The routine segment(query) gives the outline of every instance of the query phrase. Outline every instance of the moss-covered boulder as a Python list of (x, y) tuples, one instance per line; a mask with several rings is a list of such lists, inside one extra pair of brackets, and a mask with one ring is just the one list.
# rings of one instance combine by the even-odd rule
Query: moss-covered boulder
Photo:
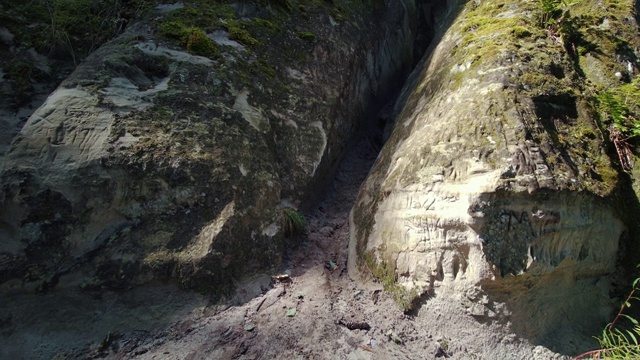
[(2, 168), (0, 220), (0, 280), (5, 288), (24, 286), (43, 291), (55, 286), (79, 286), (85, 290), (124, 289), (158, 279), (176, 281), (184, 286), (219, 295), (229, 292), (238, 278), (279, 264), (287, 243), (290, 210), (283, 211), (283, 207), (304, 207), (320, 189), (369, 111), (388, 100), (411, 69), (417, 26), (415, 4), (409, 1), (376, 1), (374, 7), (359, 1), (312, 2), (287, 10), (272, 4), (214, 3), (196, 0), (158, 6), (148, 18), (129, 24), (126, 31), (91, 54), (34, 113), (11, 145)]
[[(624, 48), (639, 49), (632, 1), (618, 1), (615, 6), (586, 1), (545, 12), (540, 1), (461, 1), (451, 11), (438, 41), (419, 65), (396, 107), (396, 120), (388, 141), (361, 190), (351, 215), (350, 275), (364, 279), (373, 274), (407, 309), (430, 296), (450, 297), (482, 321), (510, 323), (516, 332), (531, 341), (566, 350), (565, 337), (554, 332), (558, 328), (595, 332), (607, 318), (610, 309), (608, 280), (616, 268), (619, 245), (637, 237), (637, 200), (609, 139), (606, 119), (599, 116), (596, 95), (612, 82), (617, 86), (635, 76), (639, 65), (636, 56)], [(612, 46), (611, 35), (629, 47)]]

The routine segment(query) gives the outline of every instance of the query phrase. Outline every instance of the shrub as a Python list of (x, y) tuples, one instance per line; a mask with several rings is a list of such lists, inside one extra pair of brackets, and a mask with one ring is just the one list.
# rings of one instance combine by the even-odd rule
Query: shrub
[(122, 5), (121, 1), (93, 0), (39, 0), (34, 6), (42, 6), (47, 21), (40, 33), (44, 35), (38, 47), (47, 49), (50, 54), (64, 52), (71, 56), (73, 61), (77, 62), (77, 55), (85, 56), (103, 43), (117, 35), (123, 30), (125, 22), (120, 16)]
[(120, 34), (130, 19), (139, 17), (152, 6), (145, 0), (2, 0), (0, 6), (0, 24), (16, 36), (15, 43), (20, 49), (27, 49), (32, 47), (38, 52), (59, 60), (71, 60), (76, 63), (107, 41)]

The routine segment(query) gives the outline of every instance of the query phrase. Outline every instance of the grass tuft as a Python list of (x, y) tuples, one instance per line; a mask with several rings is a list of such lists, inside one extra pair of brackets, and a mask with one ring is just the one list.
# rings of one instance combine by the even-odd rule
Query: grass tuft
[(306, 222), (304, 216), (299, 212), (291, 208), (286, 207), (282, 209), (282, 227), (284, 231), (284, 234), (287, 238), (292, 236), (297, 235), (304, 233), (306, 226)]

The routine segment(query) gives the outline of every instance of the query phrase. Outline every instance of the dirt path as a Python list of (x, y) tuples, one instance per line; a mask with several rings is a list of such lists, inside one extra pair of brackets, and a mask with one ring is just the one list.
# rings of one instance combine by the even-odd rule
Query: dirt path
[[(347, 156), (319, 206), (307, 214), (309, 237), (289, 259), (288, 278), (267, 288), (262, 284), (264, 293), (241, 305), (186, 316), (167, 329), (145, 334), (130, 333), (123, 336), (115, 336), (80, 353), (78, 357), (94, 357), (152, 359), (424, 359), (445, 358), (468, 359), (542, 359), (563, 358), (542, 347), (536, 347), (520, 340), (508, 332), (503, 324), (478, 322), (459, 304), (434, 298), (429, 300), (415, 316), (406, 316), (386, 293), (377, 289), (361, 288), (347, 276), (346, 265), (349, 233), (348, 215), (361, 183), (375, 160), (376, 150), (370, 136), (364, 136)], [(331, 260), (337, 265), (333, 270)]]

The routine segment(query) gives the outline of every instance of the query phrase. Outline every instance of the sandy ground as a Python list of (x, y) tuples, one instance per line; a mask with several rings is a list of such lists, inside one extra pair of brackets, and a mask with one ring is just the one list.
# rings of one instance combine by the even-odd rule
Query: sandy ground
[(466, 313), (464, 308), (449, 299), (430, 298), (415, 314), (406, 315), (376, 283), (364, 288), (349, 278), (346, 269), (348, 238), (348, 214), (357, 194), (358, 188), (374, 161), (377, 151), (371, 138), (365, 135), (343, 162), (332, 185), (327, 188), (323, 201), (307, 215), (308, 233), (299, 248), (294, 251), (282, 273), (282, 281), (272, 280), (270, 276), (258, 276), (240, 289), (239, 296), (251, 297), (254, 291), (258, 296), (236, 306), (197, 306), (187, 315), (182, 315), (170, 326), (150, 331), (112, 332), (100, 342), (94, 342), (81, 350), (64, 354), (74, 358), (150, 359), (431, 359), (440, 358), (463, 359), (550, 359), (568, 358), (538, 346), (532, 345), (510, 333), (507, 324), (480, 322)]

